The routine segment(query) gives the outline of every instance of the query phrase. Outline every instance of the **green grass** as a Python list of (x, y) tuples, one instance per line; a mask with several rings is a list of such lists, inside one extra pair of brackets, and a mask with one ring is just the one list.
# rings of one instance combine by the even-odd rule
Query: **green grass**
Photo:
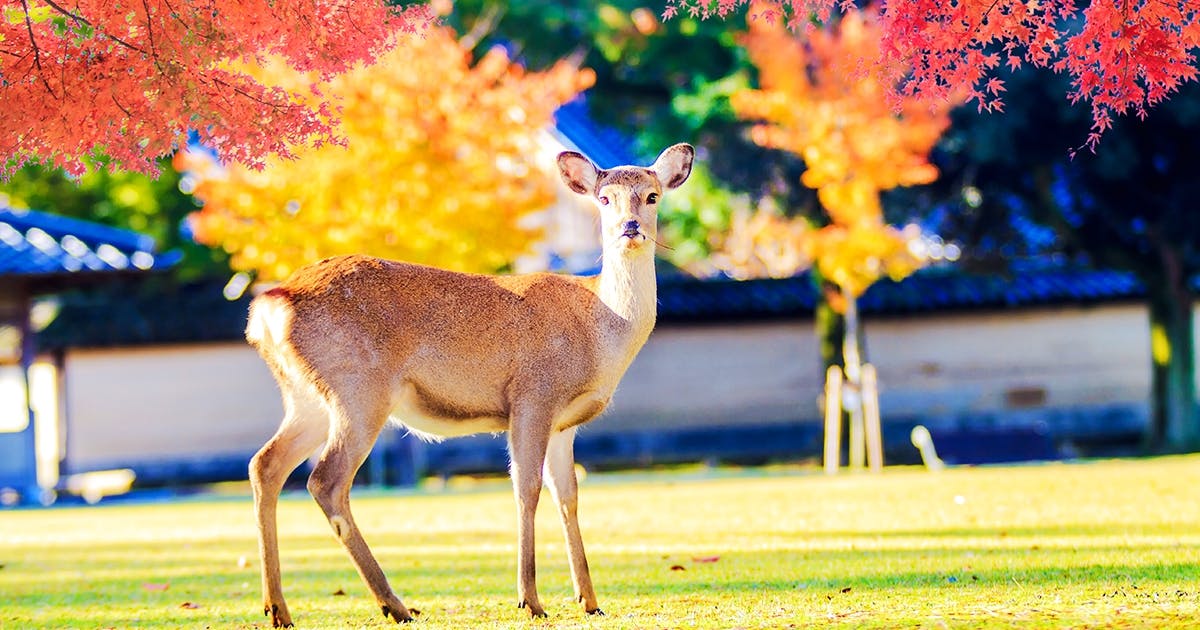
[[(605, 618), (588, 618), (573, 601), (562, 539), (548, 495), (539, 516), (539, 586), (550, 620), (529, 622), (515, 606), (515, 513), (510, 490), (503, 482), (413, 493), (358, 493), (355, 500), (356, 517), (402, 600), (424, 612), (417, 627), (456, 628), (944, 628), (1150, 628), (1195, 626), (1200, 617), (1200, 457), (949, 470), (936, 475), (913, 469), (828, 478), (806, 469), (591, 475), (582, 487), (581, 522)], [(263, 628), (254, 526), (248, 497), (152, 504), (0, 512), (0, 628)], [(298, 627), (382, 627), (387, 625), (314, 503), (303, 494), (286, 495), (280, 508), (285, 591)]]

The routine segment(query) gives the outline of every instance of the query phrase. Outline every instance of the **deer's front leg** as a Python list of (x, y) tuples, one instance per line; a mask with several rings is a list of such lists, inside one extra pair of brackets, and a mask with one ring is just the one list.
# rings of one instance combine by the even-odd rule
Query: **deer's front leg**
[(552, 496), (558, 508), (564, 531), (575, 594), (589, 614), (604, 615), (598, 603), (591, 579), (577, 516), (578, 488), (574, 467), (573, 444), (576, 431), (574, 427), (551, 436), (546, 457), (546, 471)]
[(517, 413), (510, 419), (509, 442), (511, 473), (518, 514), (518, 555), (517, 560), (518, 606), (527, 609), (532, 617), (547, 617), (539, 599), (536, 588), (535, 549), (535, 516), (542, 485), (542, 472), (550, 431), (550, 418), (534, 412)]

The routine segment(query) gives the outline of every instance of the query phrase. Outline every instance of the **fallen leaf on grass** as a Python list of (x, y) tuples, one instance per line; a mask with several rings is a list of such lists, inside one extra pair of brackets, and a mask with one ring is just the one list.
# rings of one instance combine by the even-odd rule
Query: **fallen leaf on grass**
[(340, 588), (331, 594), (334, 596), (345, 596), (346, 592), (342, 589)]
[(190, 602), (185, 602), (179, 607), (186, 609), (198, 609), (201, 607), (198, 603)]
[(844, 594), (851, 592), (852, 588), (853, 587), (845, 587), (840, 590), (840, 592)]
[(671, 571), (685, 571), (686, 569), (684, 566), (676, 564), (677, 565), (672, 565), (670, 568)]
[(692, 560), (695, 563), (714, 563), (720, 560), (720, 556), (705, 556), (703, 557), (693, 557)]
[(169, 589), (170, 585), (169, 583), (143, 583), (142, 588), (147, 591), (158, 592), (165, 591)]

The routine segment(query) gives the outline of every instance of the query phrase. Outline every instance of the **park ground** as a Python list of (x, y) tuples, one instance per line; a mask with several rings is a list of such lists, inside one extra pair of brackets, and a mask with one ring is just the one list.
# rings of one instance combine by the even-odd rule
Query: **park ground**
[[(827, 478), (812, 468), (702, 469), (589, 475), (582, 486), (581, 522), (605, 617), (589, 617), (573, 602), (562, 537), (548, 495), (539, 516), (539, 588), (550, 619), (531, 622), (515, 605), (515, 508), (504, 480), (461, 480), (405, 492), (356, 492), (355, 516), (404, 602), (423, 611), (417, 626), (444, 628), (1153, 628), (1196, 627), (1200, 616), (1200, 456), (1153, 459), (950, 469), (934, 474), (913, 467)], [(269, 626), (261, 611), (255, 531), (250, 499), (237, 487), (203, 499), (0, 512), (0, 628), (252, 628)], [(387, 625), (314, 503), (303, 493), (285, 494), (280, 510), (285, 592), (299, 628), (383, 627)]]

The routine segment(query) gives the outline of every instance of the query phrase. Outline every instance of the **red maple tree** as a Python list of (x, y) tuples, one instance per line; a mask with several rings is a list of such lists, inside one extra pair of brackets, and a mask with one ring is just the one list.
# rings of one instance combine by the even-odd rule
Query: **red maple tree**
[(299, 71), (313, 71), (325, 77), (345, 71), (358, 62), (369, 62), (393, 45), (395, 33), (422, 29), (432, 16), (424, 6), (399, 11), (382, 0), (243, 0), (235, 3), (212, 0), (0, 0), (0, 178), (30, 161), (47, 162), (77, 174), (84, 169), (83, 158), (101, 152), (116, 166), (146, 172), (155, 172), (155, 160), (183, 144), (190, 129), (229, 159), (256, 165), (268, 154), (289, 155), (289, 146), (337, 140), (330, 105), (303, 101), (285, 90), (261, 83), (242, 68), (278, 56)]
[[(1169, 96), (1183, 82), (1198, 79), (1195, 51), (1200, 47), (1200, 3), (1195, 0), (1092, 0), (1082, 12), (1075, 0), (879, 0), (882, 47), (878, 67), (896, 78), (894, 98), (919, 94), (935, 100), (962, 93), (984, 110), (1001, 110), (1004, 84), (994, 73), (1003, 63), (1015, 69), (1027, 63), (1068, 73), (1072, 80), (1071, 101), (1090, 103), (1094, 124), (1085, 144), (1093, 150), (1115, 115), (1134, 114), (1144, 118), (1150, 108)], [(810, 17), (830, 21), (835, 4), (843, 10), (854, 9), (854, 0), (768, 0), (757, 5), (752, 19), (785, 20), (794, 31), (808, 27)], [(682, 11), (696, 17), (725, 16), (751, 0), (669, 0), (663, 17), (670, 18)]]

